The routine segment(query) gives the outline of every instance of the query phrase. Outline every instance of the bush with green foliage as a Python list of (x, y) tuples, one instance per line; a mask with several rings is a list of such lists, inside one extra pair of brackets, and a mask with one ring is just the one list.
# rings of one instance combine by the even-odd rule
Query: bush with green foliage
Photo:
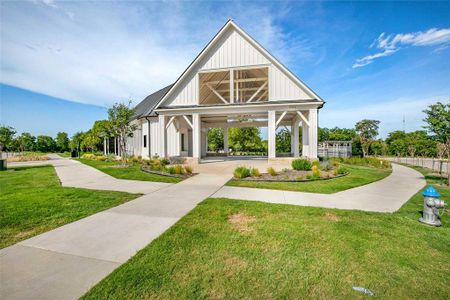
[(378, 168), (383, 169), (387, 169), (391, 168), (391, 163), (388, 161), (373, 157), (352, 157), (348, 158), (341, 158), (340, 161), (345, 164), (362, 166)]
[(233, 174), (235, 178), (242, 179), (250, 176), (251, 174), (251, 170), (248, 168), (243, 166), (239, 166), (241, 167), (237, 167), (234, 171)]
[(173, 166), (167, 166), (169, 167), (165, 167), (165, 171), (170, 174), (176, 174), (176, 168)]
[(294, 170), (304, 170), (306, 171), (311, 169), (311, 162), (305, 159), (296, 159), (292, 161), (291, 165)]

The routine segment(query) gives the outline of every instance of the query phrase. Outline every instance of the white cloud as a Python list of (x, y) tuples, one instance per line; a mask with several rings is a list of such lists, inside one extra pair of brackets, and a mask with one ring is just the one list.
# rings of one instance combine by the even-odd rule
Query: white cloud
[[(51, 0), (30, 2), (3, 2), (0, 21), (1, 49), (0, 82), (52, 96), (74, 101), (105, 106), (117, 101), (123, 101), (130, 98), (137, 102), (150, 93), (173, 82), (189, 64), (230, 15), (261, 43), (284, 61), (288, 61), (298, 53), (301, 47), (300, 43), (294, 44), (287, 41), (289, 36), (274, 22), (279, 16), (273, 14), (269, 9), (256, 4), (221, 3), (218, 7), (206, 2), (171, 2), (167, 3), (155, 2), (58, 2)], [(198, 18), (198, 15), (205, 15), (209, 18)], [(243, 5), (242, 9), (236, 9), (236, 5)]]
[(432, 28), (426, 31), (410, 33), (405, 33), (393, 35), (386, 35), (383, 31), (379, 36), (370, 46), (370, 48), (375, 47), (382, 50), (381, 52), (358, 59), (356, 61), (353, 65), (352, 68), (362, 67), (372, 63), (376, 59), (378, 58), (392, 55), (403, 47), (410, 46), (438, 46), (437, 51), (441, 51), (446, 48), (447, 48), (450, 43), (450, 29), (442, 29)]

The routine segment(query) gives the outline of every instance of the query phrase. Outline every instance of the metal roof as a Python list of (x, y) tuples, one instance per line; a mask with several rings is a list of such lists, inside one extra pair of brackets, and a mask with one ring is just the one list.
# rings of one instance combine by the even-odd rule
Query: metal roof
[(147, 116), (154, 116), (156, 115), (153, 111), (155, 107), (168, 91), (173, 85), (174, 84), (171, 84), (167, 86), (148, 96), (138, 104), (135, 108), (135, 113), (134, 118), (136, 119), (141, 118)]

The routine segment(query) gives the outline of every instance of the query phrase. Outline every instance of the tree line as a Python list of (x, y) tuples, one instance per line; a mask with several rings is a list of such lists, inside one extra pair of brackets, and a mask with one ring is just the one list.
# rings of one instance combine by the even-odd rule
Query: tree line
[[(352, 141), (352, 152), (355, 156), (378, 155), (449, 158), (450, 154), (450, 101), (447, 103), (436, 102), (424, 110), (424, 130), (419, 130), (407, 133), (399, 130), (389, 133), (386, 139), (377, 139), (380, 122), (376, 120), (362, 120), (356, 123), (354, 128), (318, 128), (318, 141)], [(105, 138), (119, 137), (118, 142), (121, 151), (125, 156), (126, 138), (131, 136), (136, 127), (130, 123), (134, 112), (128, 105), (116, 103), (108, 110), (108, 119), (96, 121), (90, 130), (77, 132), (69, 139), (68, 134), (64, 132), (58, 132), (55, 138), (45, 135), (34, 136), (26, 132), (17, 135), (15, 129), (9, 126), (0, 126), (0, 151), (22, 152), (27, 151), (54, 152), (62, 152), (73, 150), (92, 152), (103, 150)], [(258, 152), (267, 153), (267, 141), (262, 139), (260, 128), (254, 127), (245, 127), (241, 128), (229, 128), (228, 134), (229, 140), (229, 148), (238, 152)], [(278, 153), (289, 153), (291, 149), (291, 135), (288, 128), (282, 128), (276, 132), (276, 149)], [(213, 128), (208, 131), (208, 147), (210, 151), (224, 150), (224, 131), (220, 128)], [(300, 130), (299, 142), (302, 141)]]

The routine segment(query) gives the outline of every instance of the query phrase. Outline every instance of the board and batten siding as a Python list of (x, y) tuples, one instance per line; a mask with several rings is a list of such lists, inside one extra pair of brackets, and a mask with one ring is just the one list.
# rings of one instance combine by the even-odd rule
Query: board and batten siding
[(210, 48), (206, 56), (201, 59), (191, 71), (188, 77), (184, 79), (179, 86), (164, 103), (164, 106), (171, 106), (194, 105), (198, 105), (199, 81), (198, 72), (202, 71), (222, 69), (261, 66), (265, 66), (269, 67), (269, 101), (288, 100), (313, 99), (306, 91), (295, 82), (283, 71), (273, 64), (270, 58), (265, 55), (250, 43), (250, 41), (234, 29), (229, 29), (217, 42), (214, 47)]

